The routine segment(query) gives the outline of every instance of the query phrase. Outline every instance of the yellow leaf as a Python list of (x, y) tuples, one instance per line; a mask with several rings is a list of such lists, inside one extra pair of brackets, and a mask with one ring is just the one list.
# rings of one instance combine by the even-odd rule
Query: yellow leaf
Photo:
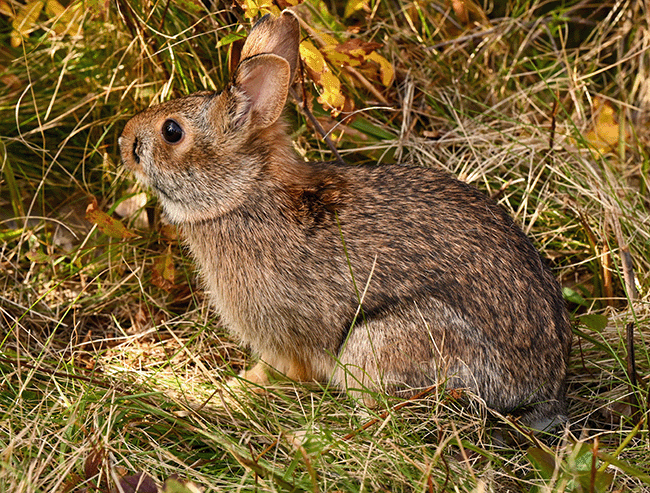
[(274, 16), (278, 16), (280, 13), (279, 7), (275, 6), (272, 0), (242, 0), (241, 5), (245, 12), (245, 16), (251, 19), (257, 16), (258, 14), (265, 15), (268, 13), (272, 13)]
[(326, 33), (318, 31), (316, 31), (317, 36), (318, 36), (323, 43), (327, 46), (335, 46), (339, 44), (337, 39), (334, 37)]
[(12, 47), (18, 47), (22, 43), (22, 39), (28, 36), (30, 32), (36, 29), (36, 22), (42, 10), (43, 6), (42, 0), (33, 0), (22, 6), (12, 23), (13, 30), (10, 35)]
[(359, 59), (352, 57), (346, 53), (343, 53), (335, 49), (331, 45), (326, 47), (322, 50), (326, 53), (327, 59), (331, 64), (339, 67), (344, 66), (350, 66), (354, 67), (359, 65), (362, 63)]
[(390, 62), (376, 52), (372, 52), (367, 58), (372, 61), (377, 63), (379, 66), (380, 75), (382, 84), (387, 87), (390, 85), (393, 80), (394, 76), (394, 70)]
[(335, 75), (328, 71), (322, 74), (321, 83), (323, 90), (318, 99), (320, 103), (332, 110), (333, 114), (338, 114), (343, 107), (345, 102), (345, 98), (341, 92), (340, 83), (339, 79)]
[(362, 9), (368, 5), (368, 0), (348, 0), (345, 9), (344, 14), (344, 18), (347, 18), (353, 14), (357, 11)]
[(327, 108), (329, 108), (334, 114), (338, 114), (342, 109), (345, 102), (345, 98), (341, 91), (341, 85), (339, 80), (331, 71), (328, 66), (322, 53), (310, 41), (306, 40), (301, 43), (299, 48), (301, 57), (312, 80), (322, 88), (318, 101)]
[[(624, 131), (616, 120), (615, 115), (615, 111), (609, 102), (596, 98), (593, 105), (593, 111), (596, 115), (596, 117), (593, 128), (584, 135), (585, 139), (589, 143), (601, 154), (605, 153), (617, 146), (619, 141), (621, 132)], [(623, 138), (628, 137), (625, 134)]]
[(366, 62), (371, 54), (378, 48), (382, 46), (381, 44), (372, 42), (365, 42), (355, 38), (347, 41), (341, 44), (331, 45), (327, 45), (322, 49), (327, 59), (332, 65), (343, 66), (358, 66)]
[(10, 18), (12, 18), (16, 15), (14, 11), (8, 3), (4, 0), (0, 0), (0, 14), (2, 14)]
[(81, 2), (77, 2), (70, 4), (67, 8), (62, 6), (57, 0), (47, 0), (45, 4), (45, 11), (48, 16), (53, 19), (53, 25), (52, 27), (56, 34), (61, 35), (67, 34), (78, 35), (83, 34), (79, 20), (83, 11)]
[(66, 9), (58, 1), (54, 0), (47, 0), (45, 4), (45, 9), (46, 13), (50, 16), (59, 16), (63, 14)]
[(327, 67), (325, 60), (321, 52), (308, 40), (305, 40), (300, 43), (299, 49), (300, 55), (307, 68), (319, 75), (325, 71)]

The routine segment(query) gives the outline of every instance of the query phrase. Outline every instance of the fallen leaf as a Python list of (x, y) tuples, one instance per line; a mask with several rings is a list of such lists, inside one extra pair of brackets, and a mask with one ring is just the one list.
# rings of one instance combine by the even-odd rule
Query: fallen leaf
[(88, 480), (98, 475), (105, 456), (105, 450), (101, 446), (93, 446), (92, 450), (84, 462), (84, 471), (85, 479)]
[(45, 264), (53, 262), (55, 258), (43, 252), (37, 251), (31, 251), (26, 253), (26, 256), (31, 262)]
[(591, 330), (599, 333), (603, 331), (606, 327), (608, 323), (608, 319), (605, 315), (597, 314), (583, 314), (578, 317), (581, 323)]
[(240, 4), (244, 11), (245, 16), (252, 19), (258, 16), (258, 14), (263, 16), (269, 13), (277, 17), (280, 13), (280, 9), (275, 5), (274, 6), (273, 0), (241, 0)]
[(194, 483), (190, 481), (185, 481), (181, 480), (176, 477), (170, 477), (164, 482), (161, 493), (202, 493), (202, 490)]
[(135, 474), (126, 476), (121, 476), (118, 480), (119, 484), (119, 488), (113, 489), (117, 492), (124, 493), (157, 493), (158, 489), (153, 478), (146, 473), (142, 471)]
[(175, 286), (174, 282), (175, 280), (175, 270), (171, 246), (169, 245), (166, 252), (162, 255), (154, 259), (152, 271), (152, 284), (168, 292), (170, 292)]
[(106, 213), (100, 210), (98, 206), (97, 199), (93, 197), (86, 210), (86, 220), (96, 225), (101, 232), (113, 238), (124, 240), (138, 237), (137, 234), (127, 229), (119, 220), (115, 219)]
[[(585, 140), (592, 146), (593, 146), (598, 153), (603, 154), (611, 150), (617, 146), (621, 137), (626, 140), (630, 137), (628, 132), (625, 129), (625, 125), (621, 126), (616, 118), (615, 110), (609, 101), (605, 101), (600, 98), (595, 98), (592, 108), (592, 113), (595, 117), (592, 129), (584, 135)], [(622, 136), (620, 132), (625, 132)]]

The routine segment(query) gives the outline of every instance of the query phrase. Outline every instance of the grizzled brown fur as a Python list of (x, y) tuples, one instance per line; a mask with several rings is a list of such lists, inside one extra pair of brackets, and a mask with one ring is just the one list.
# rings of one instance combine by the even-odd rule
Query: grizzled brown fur
[(405, 395), (444, 379), (448, 387), (472, 389), (491, 407), (506, 412), (524, 408), (526, 422), (542, 428), (565, 414), (565, 376), (572, 335), (559, 286), (524, 233), (498, 205), (470, 186), (439, 170), (399, 166), (348, 166), (330, 163), (305, 163), (296, 156), (280, 116), (297, 66), (299, 30), (296, 18), (287, 11), (277, 19), (265, 18), (256, 25), (243, 48), (242, 60), (230, 85), (220, 93), (200, 93), (149, 108), (127, 123), (120, 141), (123, 162), (157, 194), (168, 218), (179, 225), (224, 323), (259, 354), (262, 362), (243, 376), (264, 384), (269, 367), (298, 380), (330, 380), (356, 396), (368, 387)]

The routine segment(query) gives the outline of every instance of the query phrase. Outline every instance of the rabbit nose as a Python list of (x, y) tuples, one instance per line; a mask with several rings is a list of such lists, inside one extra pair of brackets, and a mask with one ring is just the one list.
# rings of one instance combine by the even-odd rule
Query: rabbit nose
[(132, 150), (132, 154), (136, 164), (140, 164), (140, 157), (138, 154), (138, 146), (139, 142), (137, 137), (135, 137), (133, 144)]
[[(131, 155), (136, 164), (140, 164), (140, 157), (138, 153), (139, 140), (136, 135), (133, 139), (132, 147), (131, 151)], [(123, 157), (125, 153), (128, 152), (127, 147), (129, 143), (130, 139), (123, 134), (118, 139), (118, 143)]]

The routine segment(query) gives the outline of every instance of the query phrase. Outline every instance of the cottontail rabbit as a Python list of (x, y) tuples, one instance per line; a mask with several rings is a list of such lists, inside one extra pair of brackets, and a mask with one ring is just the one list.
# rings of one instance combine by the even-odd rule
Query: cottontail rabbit
[(281, 115), (298, 63), (299, 25), (294, 15), (287, 11), (277, 18), (265, 17), (251, 30), (232, 81), (221, 93), (201, 92), (149, 108), (129, 120), (119, 141), (123, 162), (141, 182), (155, 191), (169, 220), (177, 224), (198, 264), (206, 287), (226, 326), (260, 355), (260, 363), (243, 376), (263, 385), (271, 368), (297, 380), (329, 380), (357, 397), (367, 387), (405, 396), (443, 380), (448, 388), (467, 388), (480, 396), (489, 406), (503, 412), (521, 412), (526, 423), (542, 428), (565, 413), (565, 377), (571, 341), (568, 318), (559, 286), (526, 236), (502, 209), (479, 191), (439, 170), (396, 165), (350, 166), (341, 164), (303, 161), (295, 154)]

